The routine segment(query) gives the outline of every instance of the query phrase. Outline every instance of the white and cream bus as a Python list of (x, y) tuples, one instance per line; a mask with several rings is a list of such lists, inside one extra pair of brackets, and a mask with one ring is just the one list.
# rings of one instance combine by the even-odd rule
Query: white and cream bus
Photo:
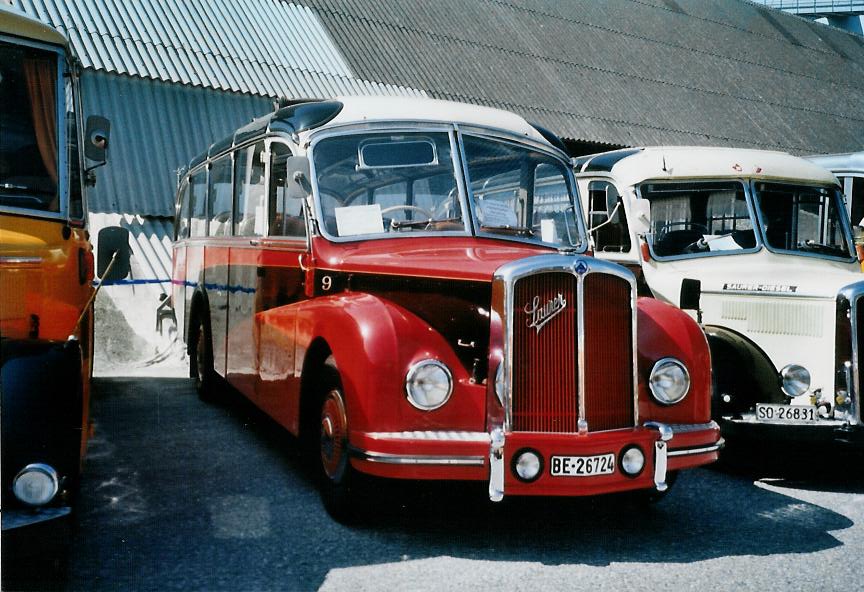
[(642, 294), (689, 309), (702, 325), (710, 342), (714, 377), (712, 411), (728, 438), (861, 441), (862, 430), (860, 353), (864, 339), (864, 279), (840, 185), (832, 173), (808, 161), (779, 152), (703, 147), (665, 147), (622, 150), (577, 158), (573, 162), (596, 257), (624, 264), (638, 273)]

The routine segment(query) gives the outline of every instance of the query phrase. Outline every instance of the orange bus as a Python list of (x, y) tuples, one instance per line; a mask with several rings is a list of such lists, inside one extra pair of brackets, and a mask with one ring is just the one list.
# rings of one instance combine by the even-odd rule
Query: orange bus
[[(89, 397), (93, 347), (93, 297), (94, 259), (86, 223), (85, 190), (93, 168), (105, 163), (108, 121), (99, 117), (88, 118), (86, 134), (82, 134), (77, 64), (65, 38), (54, 29), (13, 9), (0, 6), (0, 223), (0, 389), (2, 397), (2, 527), (5, 539), (7, 531), (69, 514), (89, 431)], [(80, 146), (96, 164), (87, 170)]]

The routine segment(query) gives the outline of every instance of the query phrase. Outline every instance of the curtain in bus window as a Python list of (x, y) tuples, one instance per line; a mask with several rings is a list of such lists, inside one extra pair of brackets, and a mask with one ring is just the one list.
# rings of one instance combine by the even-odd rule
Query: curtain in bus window
[(57, 159), (56, 92), (56, 62), (50, 59), (34, 57), (24, 57), (23, 64), (28, 94), (31, 105), (31, 111), (39, 152), (45, 168), (55, 185), (58, 181)]

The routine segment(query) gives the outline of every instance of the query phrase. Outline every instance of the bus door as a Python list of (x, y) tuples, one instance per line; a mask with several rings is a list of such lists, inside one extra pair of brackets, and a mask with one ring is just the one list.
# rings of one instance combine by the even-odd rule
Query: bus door
[(262, 264), (259, 274), (258, 290), (255, 296), (256, 315), (254, 328), (258, 349), (259, 373), (256, 394), (258, 404), (280, 423), (296, 433), (298, 426), (299, 394), (299, 373), (295, 369), (296, 354), (295, 339), (298, 304), (304, 299), (304, 274), (299, 261), (308, 251), (307, 226), (302, 199), (291, 196), (286, 186), (286, 161), (292, 155), (287, 145), (274, 140), (269, 148), (268, 201), (269, 236), (266, 240), (267, 247), (262, 252)]
[(226, 346), (229, 291), (231, 287), (229, 283), (229, 259), (232, 228), (232, 157), (228, 154), (214, 161), (211, 165), (209, 177), (208, 208), (208, 238), (204, 256), (204, 280), (209, 302), (214, 369), (219, 375), (226, 376)]
[(261, 263), (262, 239), (267, 235), (268, 217), (266, 205), (264, 143), (260, 142), (237, 150), (234, 157), (234, 193), (236, 197), (234, 212), (234, 237), (230, 251), (229, 284), (230, 288), (228, 296), (227, 377), (234, 386), (250, 399), (255, 400), (255, 385), (257, 374), (257, 340), (253, 328), (256, 309), (256, 295), (261, 274), (265, 271)]

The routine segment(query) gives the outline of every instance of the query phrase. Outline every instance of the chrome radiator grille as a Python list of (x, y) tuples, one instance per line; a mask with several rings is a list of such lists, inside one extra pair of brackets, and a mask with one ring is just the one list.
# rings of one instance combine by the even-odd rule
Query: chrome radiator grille
[[(578, 324), (576, 312), (576, 277), (569, 273), (548, 273), (530, 276), (518, 282), (515, 289), (515, 319), (513, 337), (513, 429), (517, 431), (560, 432), (576, 432), (578, 428), (578, 377), (577, 346)], [(555, 319), (546, 315), (544, 325), (529, 326), (538, 311), (560, 297), (566, 303)]]
[[(632, 427), (635, 421), (633, 372), (634, 364), (632, 284), (624, 277), (607, 273), (590, 272), (580, 276), (570, 270), (557, 270), (527, 275), (517, 280), (513, 286), (512, 315), (511, 428), (515, 431), (570, 433), (579, 431), (579, 418), (586, 420), (589, 432)], [(580, 331), (583, 335), (584, 351), (579, 356)]]
[(634, 410), (632, 359), (632, 326), (631, 293), (629, 283), (618, 277), (605, 274), (588, 274), (585, 279), (584, 301), (585, 351), (586, 378), (585, 385), (585, 402), (589, 431), (607, 430), (633, 426)]

